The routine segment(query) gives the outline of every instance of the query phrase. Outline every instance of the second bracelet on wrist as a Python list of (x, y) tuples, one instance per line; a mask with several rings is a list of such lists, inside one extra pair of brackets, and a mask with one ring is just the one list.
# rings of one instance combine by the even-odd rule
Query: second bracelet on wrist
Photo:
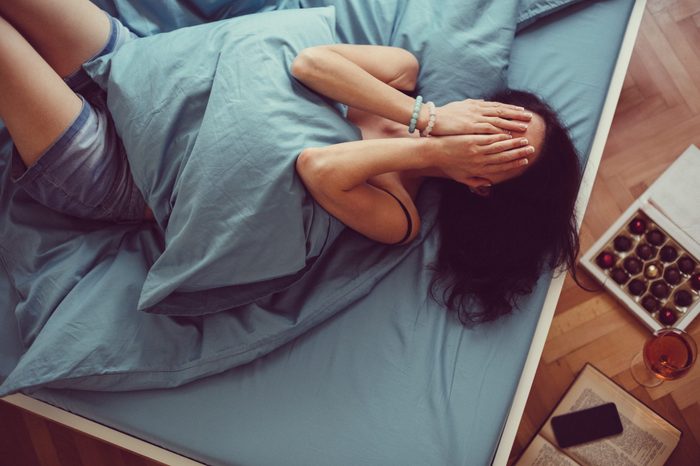
[(437, 116), (436, 113), (436, 108), (435, 104), (431, 101), (426, 103), (426, 107), (428, 108), (428, 120), (423, 131), (419, 134), (423, 137), (429, 137), (435, 125)]

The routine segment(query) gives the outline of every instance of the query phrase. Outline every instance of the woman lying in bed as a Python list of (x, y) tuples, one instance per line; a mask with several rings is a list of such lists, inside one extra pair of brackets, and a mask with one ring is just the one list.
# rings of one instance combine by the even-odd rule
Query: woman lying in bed
[[(491, 97), (495, 102), (467, 100), (438, 107), (423, 105), (400, 91), (415, 91), (419, 65), (411, 53), (397, 48), (338, 44), (305, 49), (292, 65), (294, 76), (315, 91), (349, 105), (348, 117), (361, 128), (364, 140), (304, 150), (297, 160), (297, 170), (309, 191), (323, 207), (352, 228), (382, 243), (405, 243), (416, 237), (421, 224), (414, 200), (423, 181), (431, 177), (441, 181), (443, 193), (438, 219), (441, 241), (432, 289), (449, 308), (456, 310), (463, 324), (493, 320), (511, 311), (517, 296), (529, 293), (546, 265), (575, 271), (574, 266), (579, 247), (574, 210), (580, 179), (579, 161), (571, 139), (553, 111), (533, 94), (508, 90)], [(475, 297), (483, 309), (476, 312), (470, 301)], [(411, 120), (417, 108), (419, 118)]]
[[(410, 53), (393, 47), (330, 45), (305, 50), (291, 66), (294, 76), (316, 92), (349, 106), (348, 118), (361, 128), (364, 140), (304, 150), (297, 160), (297, 171), (315, 200), (348, 226), (374, 240), (390, 244), (404, 244), (414, 239), (420, 228), (419, 214), (413, 202), (424, 179), (439, 178), (444, 192), (440, 209), (441, 244), (433, 289), (446, 290), (441, 297), (465, 322), (491, 320), (510, 311), (515, 296), (528, 292), (538, 278), (543, 265), (572, 267), (577, 248), (573, 210), (579, 179), (578, 159), (567, 135), (551, 110), (530, 94), (509, 91), (493, 98), (502, 103), (466, 100), (435, 108), (401, 92), (415, 89), (418, 64)], [(28, 0), (20, 3), (0, 0), (0, 113), (24, 166), (12, 168), (17, 183), (37, 200), (53, 208), (76, 216), (117, 220), (142, 220), (151, 214), (131, 177), (123, 148), (107, 110), (103, 93), (87, 87), (85, 99), (65, 83), (82, 86), (81, 64), (95, 56), (110, 52), (134, 37), (122, 25), (86, 0), (72, 0), (59, 3), (43, 0)], [(483, 314), (468, 313), (470, 298), (475, 296), (483, 306)], [(417, 138), (419, 132), (433, 137)]]

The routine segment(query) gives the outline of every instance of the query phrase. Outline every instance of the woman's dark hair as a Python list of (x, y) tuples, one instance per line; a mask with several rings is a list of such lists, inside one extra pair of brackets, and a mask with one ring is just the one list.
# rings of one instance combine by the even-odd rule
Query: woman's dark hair
[(456, 312), (461, 322), (467, 326), (494, 320), (511, 312), (518, 296), (530, 293), (546, 265), (556, 270), (570, 270), (575, 277), (575, 259), (580, 251), (574, 210), (581, 176), (579, 158), (568, 133), (552, 109), (532, 93), (505, 89), (488, 100), (521, 106), (541, 116), (546, 124), (544, 140), (539, 156), (523, 174), (494, 186), (489, 197), (482, 197), (471, 192), (468, 186), (448, 179), (440, 179), (442, 190), (438, 219), (441, 240), (437, 261), (432, 266), (434, 273), (431, 289), (432, 297)]

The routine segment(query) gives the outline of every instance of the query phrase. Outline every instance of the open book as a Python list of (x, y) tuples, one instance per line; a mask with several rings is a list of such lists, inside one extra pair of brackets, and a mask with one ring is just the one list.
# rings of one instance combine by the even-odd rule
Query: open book
[[(680, 440), (681, 431), (644, 405), (591, 365), (587, 364), (557, 406), (538, 433), (518, 460), (516, 466), (542, 465), (569, 466), (609, 465), (624, 466), (660, 466), (664, 464)], [(609, 402), (615, 403), (623, 426), (623, 433), (563, 449), (558, 447), (551, 425), (551, 417), (604, 404)]]

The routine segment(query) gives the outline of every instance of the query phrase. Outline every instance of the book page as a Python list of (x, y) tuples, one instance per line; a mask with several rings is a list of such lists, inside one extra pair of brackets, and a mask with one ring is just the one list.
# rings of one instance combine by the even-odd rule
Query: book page
[(515, 466), (581, 466), (559, 450), (559, 449), (550, 443), (540, 435), (536, 435), (518, 460)]
[(686, 233), (700, 246), (700, 211), (697, 207), (697, 199), (700, 199), (700, 185), (697, 181), (700, 177), (700, 149), (691, 145), (649, 188), (649, 201), (670, 220)]
[(545, 424), (540, 433), (552, 444), (557, 445), (551, 426), (551, 417), (600, 405), (609, 402), (615, 403), (621, 419), (623, 430), (621, 434), (563, 449), (562, 451), (582, 464), (607, 466), (613, 464), (621, 466), (663, 466), (680, 439), (680, 431), (652, 411), (591, 366), (587, 365)]

